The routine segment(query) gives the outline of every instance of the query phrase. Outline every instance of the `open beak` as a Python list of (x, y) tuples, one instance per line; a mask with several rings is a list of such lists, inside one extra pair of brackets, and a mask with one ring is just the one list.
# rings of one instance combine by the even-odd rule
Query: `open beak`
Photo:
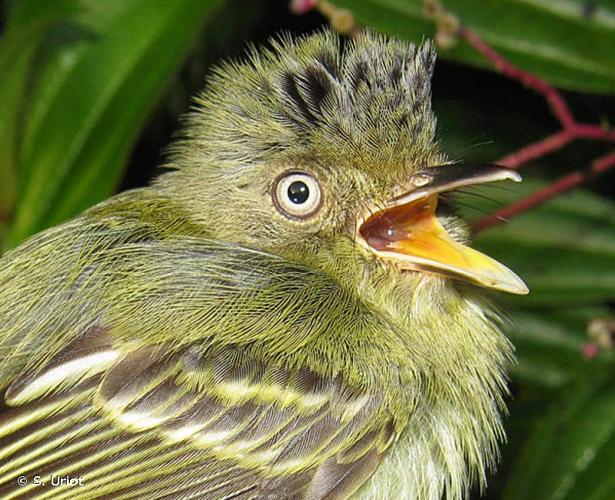
[(527, 294), (529, 290), (522, 280), (506, 266), (483, 254), (454, 240), (441, 225), (436, 215), (437, 202), (439, 193), (467, 186), (503, 180), (521, 181), (519, 173), (509, 169), (493, 165), (445, 165), (425, 169), (413, 175), (411, 180), (414, 189), (386, 203), (383, 209), (373, 213), (358, 224), (358, 242), (380, 257), (395, 261), (404, 269), (433, 273), (467, 281), (482, 286), (515, 294)]

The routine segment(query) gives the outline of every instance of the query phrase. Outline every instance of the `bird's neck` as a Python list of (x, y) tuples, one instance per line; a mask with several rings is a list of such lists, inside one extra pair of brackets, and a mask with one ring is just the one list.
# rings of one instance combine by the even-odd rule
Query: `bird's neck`
[[(353, 284), (361, 300), (393, 324), (400, 333), (400, 344), (405, 354), (396, 357), (400, 370), (408, 373), (406, 380), (414, 379), (419, 386), (409, 386), (404, 390), (414, 393), (414, 398), (400, 397), (401, 402), (414, 401), (412, 408), (392, 406), (399, 414), (398, 419), (403, 419), (403, 414), (409, 415), (405, 430), (390, 459), (392, 464), (402, 464), (398, 467), (381, 467), (382, 473), (392, 475), (379, 483), (378, 474), (372, 483), (372, 493), (381, 498), (397, 498), (410, 491), (416, 491), (415, 498), (440, 499), (445, 489), (451, 498), (462, 498), (472, 476), (485, 483), (485, 472), (495, 463), (498, 442), (503, 439), (500, 413), (503, 409), (503, 398), (506, 392), (506, 369), (512, 360), (512, 347), (499, 329), (497, 315), (484, 299), (481, 290), (442, 278), (416, 273), (405, 275), (375, 264), (359, 270), (362, 263), (342, 257), (331, 271), (339, 273), (340, 281)], [(399, 492), (377, 490), (377, 484), (403, 484)]]

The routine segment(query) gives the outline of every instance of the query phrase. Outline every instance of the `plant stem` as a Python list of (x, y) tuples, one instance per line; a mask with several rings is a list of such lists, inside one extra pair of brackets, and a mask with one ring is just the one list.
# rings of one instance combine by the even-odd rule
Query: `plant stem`
[[(466, 27), (462, 26), (458, 29), (458, 34), (462, 38), (489, 61), (504, 75), (521, 83), (544, 97), (553, 114), (561, 125), (561, 130), (501, 158), (497, 163), (516, 169), (529, 162), (543, 157), (562, 148), (576, 139), (584, 139), (615, 142), (615, 131), (592, 124), (587, 124), (576, 121), (567, 102), (561, 92), (544, 80), (515, 66), (491, 47), (474, 32)], [(480, 231), (494, 226), (577, 187), (588, 180), (610, 169), (615, 167), (615, 151), (595, 160), (587, 171), (576, 171), (561, 178), (544, 188), (499, 210), (493, 214), (479, 220), (473, 224), (475, 231)]]
[(520, 82), (527, 87), (544, 96), (555, 116), (561, 124), (564, 129), (576, 123), (568, 105), (561, 93), (547, 82), (533, 74), (519, 68), (511, 63), (479, 37), (476, 33), (466, 27), (460, 26), (458, 34), (462, 38), (489, 61), (496, 69), (509, 78)]
[(593, 161), (589, 169), (582, 171), (576, 171), (564, 176), (542, 189), (528, 196), (510, 204), (497, 211), (493, 214), (480, 219), (473, 224), (473, 230), (478, 231), (486, 229), (527, 211), (532, 208), (575, 188), (593, 178), (611, 169), (615, 168), (615, 150)]

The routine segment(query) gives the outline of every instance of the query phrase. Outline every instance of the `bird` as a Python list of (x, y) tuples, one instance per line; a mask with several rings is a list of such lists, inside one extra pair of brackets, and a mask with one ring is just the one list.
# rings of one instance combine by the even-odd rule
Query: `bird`
[(0, 259), (0, 497), (7, 498), (400, 499), (461, 499), (485, 485), (488, 473), (497, 465), (513, 348), (504, 333), (504, 314), (494, 305), (493, 290), (524, 295), (528, 287), (512, 270), (470, 246), (471, 230), (448, 200), (460, 188), (504, 180), (520, 181), (518, 173), (497, 165), (464, 163), (451, 160), (440, 144), (430, 95), (436, 52), (430, 40), (415, 44), (366, 30), (348, 41), (327, 28), (306, 36), (281, 35), (214, 70), (187, 115), (160, 174), (150, 185), (117, 194), (70, 220), (27, 239)]

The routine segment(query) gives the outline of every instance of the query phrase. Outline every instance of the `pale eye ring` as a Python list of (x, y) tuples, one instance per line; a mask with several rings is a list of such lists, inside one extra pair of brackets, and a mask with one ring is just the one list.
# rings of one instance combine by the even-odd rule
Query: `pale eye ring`
[(292, 219), (297, 219), (302, 220), (314, 215), (320, 209), (322, 199), (321, 190), (317, 180), (312, 176), (308, 174), (300, 172), (290, 172), (282, 175), (276, 181), (273, 193), (273, 200), (276, 207), (282, 214)]

